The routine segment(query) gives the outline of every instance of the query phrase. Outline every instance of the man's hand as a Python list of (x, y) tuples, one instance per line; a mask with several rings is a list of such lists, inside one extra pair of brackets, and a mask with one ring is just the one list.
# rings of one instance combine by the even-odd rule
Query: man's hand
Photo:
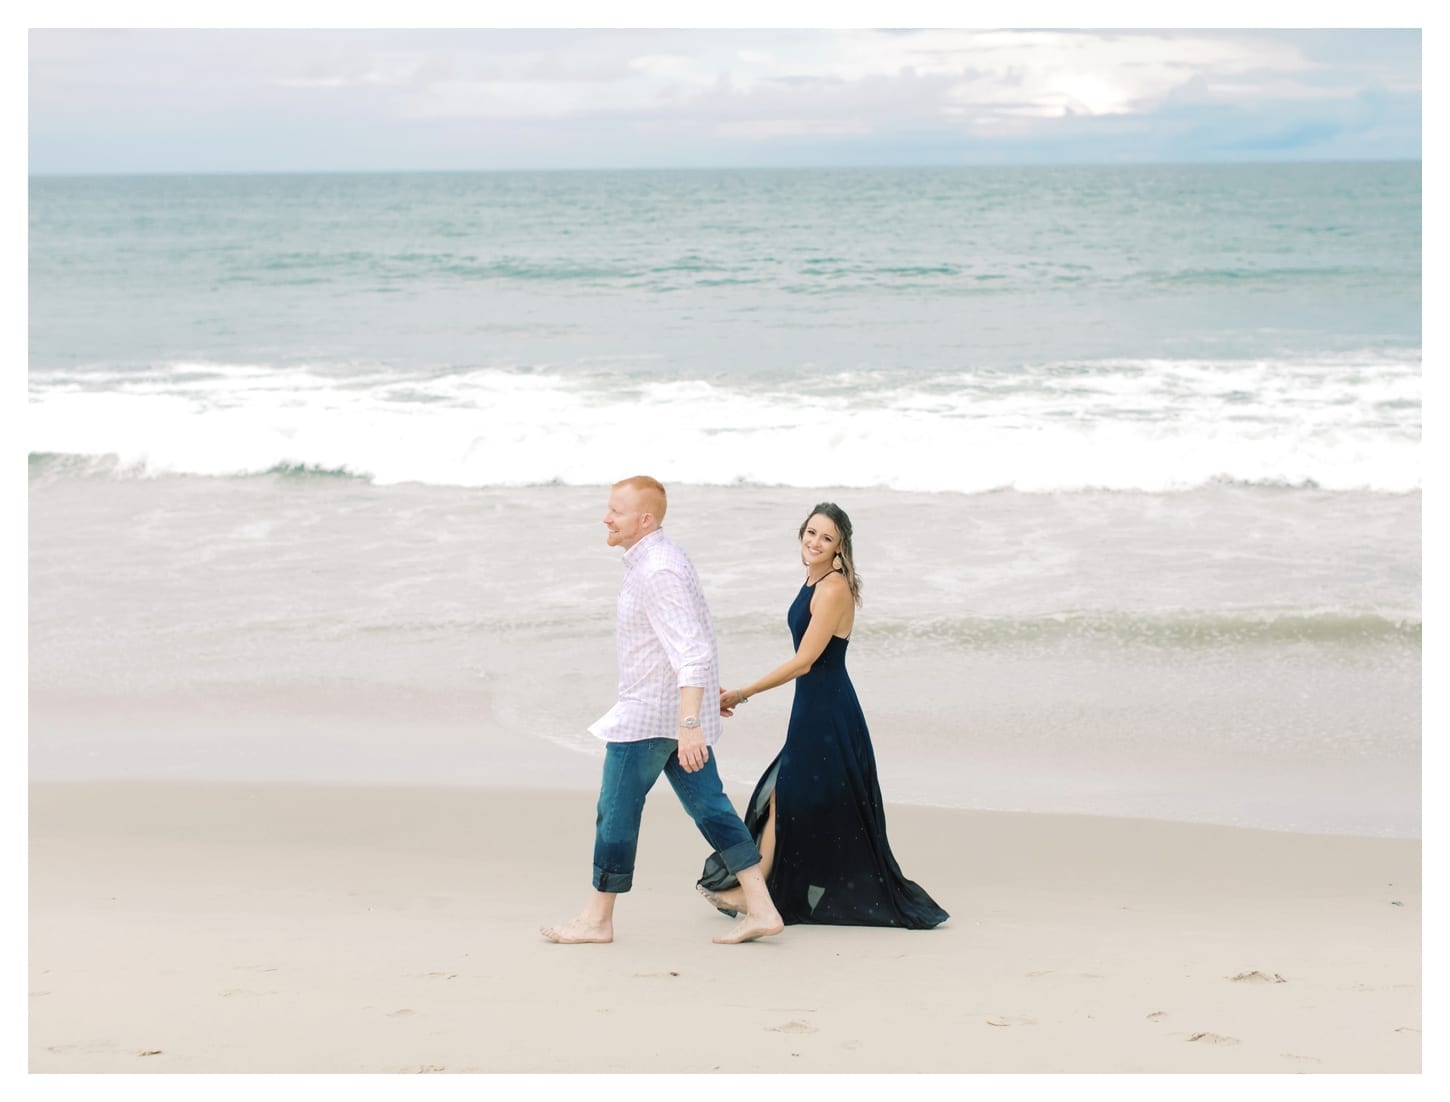
[(698, 729), (682, 729), (679, 734), (678, 743), (678, 756), (681, 766), (688, 772), (696, 772), (703, 768), (709, 758), (709, 750), (703, 732)]

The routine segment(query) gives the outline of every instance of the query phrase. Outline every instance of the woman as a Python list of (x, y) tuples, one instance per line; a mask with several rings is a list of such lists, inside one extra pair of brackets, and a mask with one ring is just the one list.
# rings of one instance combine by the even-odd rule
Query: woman
[[(795, 694), (785, 745), (756, 786), (744, 818), (759, 847), (769, 890), (786, 924), (804, 923), (932, 928), (949, 917), (919, 886), (903, 876), (887, 842), (883, 805), (867, 725), (845, 666), (845, 654), (860, 596), (860, 582), (853, 565), (850, 518), (835, 504), (823, 502), (814, 508), (798, 532), (806, 581), (786, 616), (797, 650), (791, 659), (750, 685), (721, 692), (721, 712), (727, 716), (756, 694), (795, 680)], [(742, 891), (717, 854), (711, 854), (697, 887), (709, 902), (732, 917), (745, 906)]]

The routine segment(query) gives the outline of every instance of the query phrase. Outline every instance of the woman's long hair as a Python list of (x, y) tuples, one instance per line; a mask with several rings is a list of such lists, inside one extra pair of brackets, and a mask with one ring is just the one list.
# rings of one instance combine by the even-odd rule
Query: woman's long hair
[(801, 540), (812, 516), (821, 515), (833, 522), (839, 532), (839, 545), (833, 565), (844, 574), (856, 606), (862, 605), (861, 590), (861, 580), (855, 569), (852, 548), (852, 526), (849, 517), (839, 506), (831, 502), (823, 502), (816, 505), (802, 522), (798, 534)]

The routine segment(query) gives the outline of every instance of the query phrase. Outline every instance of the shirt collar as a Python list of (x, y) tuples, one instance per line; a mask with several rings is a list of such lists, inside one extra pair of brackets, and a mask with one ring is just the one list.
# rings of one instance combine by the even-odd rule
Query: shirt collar
[(626, 568), (632, 568), (641, 556), (646, 545), (664, 538), (663, 529), (659, 528), (643, 537), (623, 553), (622, 561)]

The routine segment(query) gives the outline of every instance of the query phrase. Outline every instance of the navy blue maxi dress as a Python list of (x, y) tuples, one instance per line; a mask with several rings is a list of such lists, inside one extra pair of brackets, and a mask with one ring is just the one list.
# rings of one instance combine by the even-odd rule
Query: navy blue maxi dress
[[(867, 724), (845, 665), (848, 640), (833, 636), (809, 672), (797, 679), (785, 745), (754, 788), (743, 820), (758, 842), (767, 819), (772, 791), (776, 796), (775, 856), (767, 884), (785, 924), (822, 924), (932, 928), (950, 917), (919, 885), (905, 878), (888, 844), (883, 803)], [(815, 586), (803, 586), (786, 616), (797, 649), (811, 619), (809, 608)], [(717, 893), (738, 885), (716, 852), (707, 859), (699, 885)]]

